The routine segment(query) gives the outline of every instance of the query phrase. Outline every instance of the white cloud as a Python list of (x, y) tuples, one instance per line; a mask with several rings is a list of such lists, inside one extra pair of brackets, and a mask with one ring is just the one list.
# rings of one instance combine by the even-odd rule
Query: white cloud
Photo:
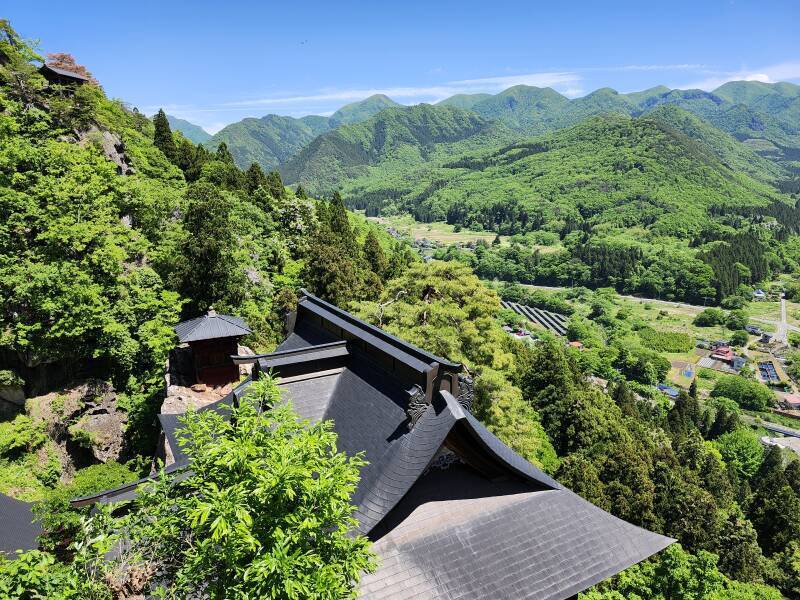
[[(427, 102), (434, 103), (456, 94), (467, 93), (496, 93), (516, 85), (551, 87), (570, 98), (584, 96), (590, 74), (592, 85), (598, 80), (598, 73), (629, 72), (679, 72), (692, 73), (697, 78), (689, 83), (681, 82), (670, 86), (683, 89), (692, 88), (712, 90), (728, 81), (747, 80), (770, 82), (800, 79), (800, 62), (789, 61), (755, 69), (742, 68), (736, 71), (725, 71), (702, 64), (689, 63), (673, 64), (632, 64), (603, 67), (583, 67), (445, 81), (434, 85), (349, 88), (329, 88), (293, 93), (289, 91), (253, 98), (232, 100), (206, 106), (173, 104), (162, 106), (166, 112), (199, 124), (212, 133), (229, 123), (248, 116), (259, 116), (271, 111), (297, 117), (308, 114), (329, 115), (342, 104), (357, 101), (375, 94), (383, 94), (406, 105)], [(160, 106), (144, 107), (145, 112), (154, 113)], [(440, 71), (438, 66), (430, 74)]]
[(571, 72), (544, 72), (452, 81), (432, 86), (403, 86), (399, 87), (343, 89), (339, 90), (324, 89), (312, 94), (274, 96), (229, 102), (222, 105), (229, 107), (252, 107), (294, 105), (313, 102), (328, 102), (332, 101), (349, 102), (360, 100), (375, 94), (383, 94), (397, 100), (435, 102), (460, 93), (469, 93), (499, 91), (515, 85), (525, 85), (541, 87), (560, 86), (580, 82), (580, 76)]
[(710, 73), (707, 77), (683, 85), (675, 86), (685, 89), (699, 89), (710, 91), (730, 81), (758, 81), (766, 83), (800, 79), (800, 62), (786, 62), (755, 69), (741, 69), (737, 71), (719, 71)]

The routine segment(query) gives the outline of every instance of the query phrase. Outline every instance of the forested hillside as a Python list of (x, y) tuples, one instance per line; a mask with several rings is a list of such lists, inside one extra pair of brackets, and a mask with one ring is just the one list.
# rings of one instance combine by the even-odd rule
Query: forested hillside
[(190, 141), (196, 144), (200, 144), (210, 140), (212, 136), (199, 126), (183, 119), (167, 115), (168, 122), (172, 130), (179, 132)]
[(509, 139), (511, 133), (505, 126), (488, 121), (471, 112), (446, 106), (420, 105), (387, 109), (361, 123), (343, 126), (318, 137), (280, 169), (287, 181), (299, 182), (313, 192), (328, 193), (349, 180), (367, 174), (370, 166), (389, 164), (400, 168), (421, 165), (435, 160), (435, 154), (463, 151), (495, 144), (500, 140)]
[[(247, 342), (256, 349), (271, 349), (282, 336), (280, 315), (291, 305), (297, 287), (305, 284), (341, 302), (376, 297), (385, 281), (415, 257), (407, 248), (394, 244), (385, 233), (346, 211), (340, 200), (319, 205), (301, 190), (286, 190), (276, 172), (265, 174), (256, 164), (241, 172), (222, 143), (214, 154), (173, 133), (162, 110), (152, 120), (105, 96), (101, 87), (89, 83), (72, 89), (46, 81), (36, 70), (41, 58), (2, 21), (0, 50), (9, 60), (0, 66), (0, 361), (1, 388), (12, 387), (29, 398), (25, 411), (0, 424), (0, 492), (33, 501), (76, 485), (74, 494), (119, 484), (120, 472), (131, 479), (150, 460), (158, 434), (153, 420), (163, 399), (165, 358), (176, 343), (173, 324), (213, 308), (243, 316), (254, 331)], [(102, 398), (102, 419), (95, 416), (97, 398)], [(92, 468), (91, 476), (82, 477), (84, 468)]]
[(254, 163), (267, 170), (274, 169), (286, 162), (319, 135), (339, 126), (363, 121), (387, 108), (399, 105), (384, 95), (374, 95), (366, 99), (343, 106), (329, 117), (311, 115), (299, 118), (270, 114), (260, 118), (247, 118), (225, 127), (212, 137), (199, 142), (207, 142), (206, 146), (212, 151), (216, 149), (220, 143), (225, 143), (232, 155), (236, 164), (243, 169)]

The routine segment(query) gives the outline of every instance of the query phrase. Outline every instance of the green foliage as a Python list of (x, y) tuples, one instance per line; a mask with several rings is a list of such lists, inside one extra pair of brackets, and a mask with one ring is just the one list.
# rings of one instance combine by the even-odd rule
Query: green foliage
[(164, 113), (163, 109), (159, 109), (153, 120), (154, 126), (154, 144), (171, 162), (175, 162), (177, 157), (177, 149), (166, 114)]
[(778, 600), (782, 597), (778, 590), (763, 585), (753, 584), (745, 584), (727, 579), (718, 569), (716, 555), (708, 552), (701, 552), (696, 555), (689, 554), (676, 544), (663, 551), (655, 558), (630, 568), (611, 580), (580, 596), (582, 600), (678, 600)]
[(734, 400), (740, 407), (756, 410), (764, 410), (773, 404), (775, 399), (773, 394), (769, 388), (758, 382), (741, 376), (733, 375), (729, 375), (720, 378), (715, 385), (711, 393), (712, 397), (716, 397), (720, 396)]
[(711, 327), (725, 323), (726, 315), (721, 309), (711, 307), (713, 308), (707, 308), (698, 314), (693, 321), (693, 324), (699, 327)]
[(138, 479), (139, 474), (128, 466), (113, 462), (94, 465), (76, 471), (72, 480), (69, 484), (50, 490), (46, 493), (43, 500), (35, 505), (33, 510), (43, 529), (43, 534), (39, 541), (43, 548), (50, 550), (64, 549), (72, 542), (79, 530), (82, 518), (89, 515), (90, 507), (74, 508), (70, 505), (70, 500), (87, 495), (114, 488)]
[(649, 349), (664, 352), (688, 352), (694, 347), (694, 343), (692, 339), (688, 334), (677, 332), (672, 332), (658, 331), (650, 327), (646, 327), (639, 330), (638, 334), (643, 344)]
[(175, 268), (174, 279), (183, 296), (191, 299), (188, 310), (195, 313), (203, 311), (216, 303), (239, 304), (244, 296), (245, 276), (237, 262), (234, 252), (237, 244), (231, 224), (231, 200), (210, 183), (199, 182), (190, 186), (187, 191), (187, 210), (183, 221), (186, 233), (180, 248), (180, 257)]
[(506, 336), (495, 320), (495, 314), (500, 308), (499, 299), (495, 293), (481, 284), (468, 268), (458, 264), (434, 261), (413, 264), (400, 276), (388, 282), (378, 303), (362, 303), (355, 306), (357, 315), (437, 355), (468, 364), (486, 366), (499, 370), (507, 369), (513, 359), (511, 353), (505, 349)]
[[(158, 577), (148, 583), (178, 598), (203, 588), (211, 598), (247, 598), (254, 597), (353, 598), (360, 573), (371, 571), (375, 564), (366, 537), (350, 535), (356, 525), (350, 500), (365, 462), (360, 456), (348, 457), (336, 450), (336, 436), (329, 421), (315, 424), (299, 421), (289, 406), (276, 406), (280, 394), (275, 382), (267, 377), (254, 383), (251, 391), (227, 419), (211, 411), (186, 414), (180, 441), (192, 464), (192, 473), (178, 481), (164, 476), (142, 489), (129, 516), (122, 518), (112, 526), (131, 541), (119, 563), (123, 569), (146, 558), (162, 567)], [(273, 406), (262, 413), (260, 406)]]
[(0, 458), (17, 456), (22, 452), (35, 449), (40, 446), (46, 441), (47, 437), (41, 425), (25, 415), (17, 415), (12, 421), (0, 422)]
[(764, 450), (757, 435), (744, 428), (738, 428), (730, 432), (725, 433), (716, 439), (715, 443), (727, 465), (734, 469), (739, 476), (748, 479), (756, 473), (763, 459)]
[(559, 461), (547, 435), (542, 427), (537, 412), (523, 400), (519, 388), (512, 385), (500, 373), (484, 367), (474, 382), (473, 410), (476, 416), (496, 435), (516, 452), (538, 467), (549, 473), (554, 473), (558, 467)]
[(733, 332), (730, 337), (730, 341), (731, 345), (739, 347), (746, 347), (749, 340), (749, 335), (745, 330), (741, 329)]

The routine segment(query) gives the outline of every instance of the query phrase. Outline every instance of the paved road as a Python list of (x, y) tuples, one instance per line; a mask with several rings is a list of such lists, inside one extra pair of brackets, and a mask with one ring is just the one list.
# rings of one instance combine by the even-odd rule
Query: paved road
[[(788, 324), (786, 316), (786, 301), (782, 297), (781, 302), (781, 320), (779, 321), (756, 317), (751, 317), (750, 320), (773, 325), (776, 329), (775, 337), (780, 341), (786, 343), (788, 339), (788, 331), (800, 332), (800, 327), (795, 326)], [(629, 295), (624, 295), (620, 294), (619, 296), (626, 299), (637, 301), (643, 301), (679, 308), (684, 308), (701, 311), (709, 307), (671, 301), (661, 300)], [(523, 286), (526, 287), (550, 291), (567, 291), (571, 289), (567, 287), (547, 286), (527, 284)]]
[(761, 427), (769, 431), (780, 433), (786, 436), (800, 438), (800, 430), (790, 428), (770, 422), (763, 421), (763, 419), (759, 421), (756, 418), (746, 414), (742, 414), (740, 417), (743, 421), (755, 426)]

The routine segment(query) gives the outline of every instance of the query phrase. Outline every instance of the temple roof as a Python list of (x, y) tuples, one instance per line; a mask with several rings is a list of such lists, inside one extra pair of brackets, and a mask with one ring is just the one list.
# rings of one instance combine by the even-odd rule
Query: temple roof
[(44, 64), (40, 69), (40, 71), (49, 71), (58, 75), (69, 78), (79, 81), (85, 82), (89, 81), (89, 77), (82, 74), (57, 67), (49, 64)]
[(34, 520), (34, 516), (31, 510), (31, 504), (0, 494), (0, 526), (2, 530), (0, 537), (0, 554), (12, 555), (17, 550), (29, 550), (37, 547), (37, 538), (41, 533), (41, 528)]
[[(300, 417), (314, 421), (331, 420), (338, 437), (337, 447), (351, 455), (362, 451), (368, 461), (352, 499), (359, 532), (371, 538), (381, 561), (377, 571), (362, 578), (361, 595), (371, 599), (534, 598), (548, 600), (566, 599), (668, 546), (673, 540), (626, 523), (587, 502), (511, 450), (479, 422), (465, 406), (468, 401), (449, 377), (459, 365), (436, 357), (364, 323), (337, 308), (308, 295), (301, 301), (289, 336), (274, 354), (238, 359), (256, 361), (255, 373), (270, 370), (279, 378), (283, 401), (290, 402)], [(185, 471), (192, 467), (176, 441), (181, 427), (178, 415), (160, 415), (160, 421), (176, 462), (167, 469)], [(202, 409), (225, 413), (249, 390), (249, 379), (221, 400)], [(135, 486), (128, 485), (80, 502), (129, 498)]]
[(205, 340), (236, 337), (240, 337), (250, 334), (251, 330), (241, 318), (229, 315), (219, 314), (210, 309), (207, 314), (196, 318), (178, 323), (174, 328), (180, 343), (194, 342)]

